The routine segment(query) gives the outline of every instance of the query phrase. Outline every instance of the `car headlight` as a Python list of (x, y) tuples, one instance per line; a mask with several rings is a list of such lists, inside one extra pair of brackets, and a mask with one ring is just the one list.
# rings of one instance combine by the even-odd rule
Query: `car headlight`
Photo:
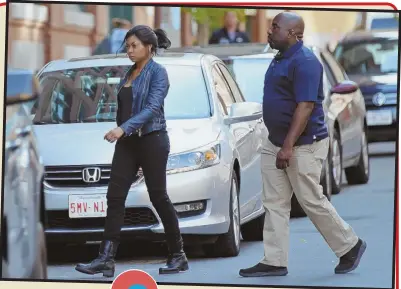
[(210, 145), (201, 149), (199, 149), (190, 152), (172, 155), (169, 156), (167, 164), (167, 174), (181, 173), (205, 168), (210, 167), (216, 165), (220, 163), (220, 144), (216, 144), (214, 145)]

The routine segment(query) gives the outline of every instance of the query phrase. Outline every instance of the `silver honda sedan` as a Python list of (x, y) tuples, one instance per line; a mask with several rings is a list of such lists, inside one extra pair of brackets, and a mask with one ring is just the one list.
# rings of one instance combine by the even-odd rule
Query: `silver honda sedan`
[[(262, 240), (262, 234), (264, 210), (261, 200), (262, 184), (260, 164), (260, 152), (263, 139), (267, 137), (267, 131), (262, 120), (262, 108), (260, 103), (245, 102), (241, 92), (224, 63), (212, 55), (171, 53), (166, 52), (154, 60), (167, 67), (170, 83), (170, 89), (164, 107), (171, 147), (167, 171), (167, 190), (179, 216), (180, 228), (187, 245), (200, 243), (209, 256), (235, 256), (239, 254), (241, 237), (246, 240)], [(46, 233), (48, 240), (76, 243), (99, 240), (103, 229), (107, 206), (106, 195), (114, 146), (103, 139), (104, 133), (116, 126), (116, 86), (132, 64), (125, 55), (105, 55), (76, 59), (52, 61), (38, 73), (43, 90), (40, 100), (32, 107), (32, 116), (46, 170), (45, 185), (46, 207), (48, 218)], [(126, 208), (122, 236), (129, 239), (162, 240), (163, 226), (149, 199), (141, 171), (134, 179), (126, 201)]]

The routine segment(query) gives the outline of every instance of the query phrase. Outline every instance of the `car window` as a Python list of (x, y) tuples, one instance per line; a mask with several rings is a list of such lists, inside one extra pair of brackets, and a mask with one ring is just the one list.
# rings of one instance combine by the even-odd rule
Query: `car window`
[(398, 73), (398, 39), (377, 38), (373, 40), (364, 42), (342, 45), (338, 45), (334, 52), (334, 56), (338, 62), (342, 65), (347, 74), (351, 75), (360, 74), (380, 75), (386, 73)]
[(322, 55), (322, 57), (327, 67), (331, 72), (334, 78), (335, 78), (336, 84), (340, 83), (347, 79), (347, 77), (344, 71), (339, 65), (336, 61), (329, 53), (323, 52)]
[(389, 29), (394, 29), (398, 30), (399, 26), (399, 22), (397, 18), (398, 17), (388, 17), (384, 18), (376, 18), (372, 19), (372, 21), (370, 27), (371, 30), (380, 29), (386, 29), (391, 30)]
[(326, 97), (328, 96), (331, 89), (332, 85), (331, 81), (329, 79), (329, 75), (333, 80), (333, 78), (330, 73), (331, 73), (328, 69), (328, 68), (325, 62), (322, 58), (320, 54), (320, 52), (316, 52), (315, 54), (320, 62), (322, 63), (323, 69), (323, 86), (324, 96)]
[(235, 101), (229, 88), (221, 72), (215, 64), (212, 69), (212, 74), (215, 85), (216, 92), (219, 99), (223, 107), (223, 110), (225, 114), (229, 114), (228, 113), (229, 108)]
[[(102, 122), (114, 122), (118, 105), (117, 100), (117, 87), (123, 77), (130, 66), (118, 66), (110, 67), (102, 67), (80, 68), (50, 72), (46, 72), (40, 76), (42, 91), (41, 96), (31, 110), (36, 123), (46, 124), (57, 123)], [(165, 65), (168, 74), (170, 85), (169, 91), (164, 103), (164, 110), (166, 119), (187, 119), (206, 118), (211, 116), (210, 102), (203, 73), (200, 66)]]
[(238, 58), (226, 60), (224, 62), (236, 81), (246, 101), (256, 102), (263, 103), (263, 93), (265, 77), (266, 72), (273, 58), (268, 58), (262, 57), (258, 58), (254, 58)]
[(233, 77), (226, 67), (224, 65), (220, 64), (218, 64), (218, 66), (220, 69), (225, 79), (229, 85), (229, 86), (234, 97), (236, 102), (243, 102), (245, 101), (241, 91), (238, 86)]

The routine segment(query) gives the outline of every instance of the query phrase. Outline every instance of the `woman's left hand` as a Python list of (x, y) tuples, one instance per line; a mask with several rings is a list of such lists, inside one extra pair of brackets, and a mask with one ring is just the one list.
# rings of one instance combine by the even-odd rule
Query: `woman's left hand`
[(117, 140), (123, 136), (124, 132), (120, 127), (117, 127), (107, 133), (104, 137), (104, 139), (111, 143), (115, 142)]

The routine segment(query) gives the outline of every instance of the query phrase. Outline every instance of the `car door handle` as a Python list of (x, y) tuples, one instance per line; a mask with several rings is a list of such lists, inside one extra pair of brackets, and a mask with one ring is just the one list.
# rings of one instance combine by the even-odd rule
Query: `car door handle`
[(14, 151), (18, 149), (21, 145), (21, 140), (19, 139), (15, 139), (17, 140), (7, 141), (5, 144), (5, 150)]
[(25, 137), (30, 134), (32, 129), (31, 126), (27, 126), (27, 127), (15, 129), (17, 130), (15, 132), (18, 137)]
[(21, 128), (17, 128), (15, 131), (16, 139), (11, 140), (6, 142), (5, 144), (5, 148), (8, 150), (14, 151), (20, 147), (22, 143), (22, 139), (30, 134), (32, 129), (31, 126), (26, 126), (28, 127)]

